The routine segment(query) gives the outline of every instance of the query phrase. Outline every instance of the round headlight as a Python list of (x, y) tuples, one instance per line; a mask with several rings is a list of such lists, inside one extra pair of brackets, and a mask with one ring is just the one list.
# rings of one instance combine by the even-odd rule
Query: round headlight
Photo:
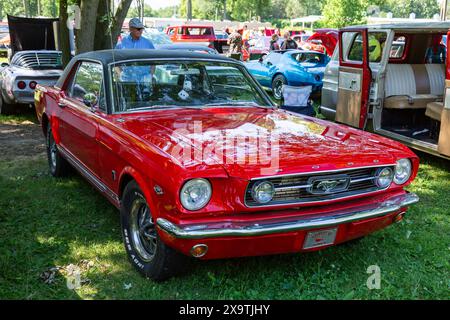
[(183, 186), (180, 193), (180, 200), (184, 208), (191, 211), (198, 210), (204, 207), (209, 201), (211, 197), (212, 193), (211, 185), (208, 180), (199, 178), (187, 181)]
[(268, 181), (264, 181), (258, 183), (253, 186), (252, 191), (252, 196), (255, 201), (262, 204), (267, 203), (271, 201), (273, 197), (275, 192), (274, 187), (272, 183)]
[(398, 159), (395, 169), (394, 182), (399, 185), (406, 183), (409, 179), (412, 173), (412, 168), (411, 161), (408, 159), (400, 159), (399, 161)]
[(391, 168), (383, 168), (377, 173), (375, 182), (378, 187), (382, 189), (389, 187), (389, 186), (392, 182), (393, 178), (393, 172)]

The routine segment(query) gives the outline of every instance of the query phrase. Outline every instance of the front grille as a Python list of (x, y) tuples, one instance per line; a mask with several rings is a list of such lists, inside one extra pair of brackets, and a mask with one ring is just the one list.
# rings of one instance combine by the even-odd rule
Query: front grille
[[(375, 183), (375, 178), (380, 170), (386, 167), (391, 168), (393, 173), (394, 166), (386, 166), (384, 167), (375, 167), (354, 169), (332, 172), (323, 172), (294, 175), (275, 177), (264, 179), (259, 179), (250, 181), (245, 194), (245, 204), (250, 207), (255, 207), (272, 205), (291, 204), (296, 203), (300, 204), (334, 200), (351, 196), (369, 193), (381, 190)], [(270, 202), (262, 204), (255, 201), (252, 196), (252, 190), (253, 186), (262, 181), (270, 181), (274, 186), (276, 191), (273, 198)], [(317, 182), (326, 181), (346, 181), (347, 178), (347, 186), (343, 188), (344, 183), (341, 184), (341, 188), (336, 188), (337, 192), (330, 191), (319, 194), (315, 193), (318, 191), (322, 192), (324, 190), (314, 190), (317, 186)]]

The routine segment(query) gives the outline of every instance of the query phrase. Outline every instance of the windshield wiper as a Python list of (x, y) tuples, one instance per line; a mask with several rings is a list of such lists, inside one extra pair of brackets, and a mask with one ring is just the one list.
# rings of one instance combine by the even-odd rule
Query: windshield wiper
[(261, 106), (254, 102), (244, 101), (229, 101), (227, 102), (221, 102), (205, 104), (205, 106), (249, 106), (266, 109), (271, 107)]

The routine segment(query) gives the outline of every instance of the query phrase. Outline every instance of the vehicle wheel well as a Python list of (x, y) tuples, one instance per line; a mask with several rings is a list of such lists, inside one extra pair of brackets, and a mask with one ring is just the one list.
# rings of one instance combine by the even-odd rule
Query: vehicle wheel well
[(122, 177), (119, 186), (119, 193), (118, 195), (120, 200), (122, 198), (123, 192), (128, 184), (129, 183), (134, 180), (135, 180), (134, 177), (129, 174), (125, 173)]
[(45, 137), (47, 137), (47, 133), (49, 122), (47, 115), (44, 113), (42, 116), (42, 129)]
[(284, 73), (278, 72), (274, 74), (272, 78), (272, 82), (273, 82), (275, 78), (279, 75), (283, 76), (286, 80), (287, 81), (286, 75), (285, 77), (283, 74)]

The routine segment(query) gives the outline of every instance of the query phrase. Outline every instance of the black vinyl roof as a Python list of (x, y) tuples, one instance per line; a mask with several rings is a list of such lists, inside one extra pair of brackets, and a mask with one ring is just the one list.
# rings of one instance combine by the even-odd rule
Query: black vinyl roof
[(112, 50), (106, 50), (94, 51), (81, 54), (74, 57), (75, 60), (91, 59), (99, 61), (105, 64), (129, 60), (142, 59), (200, 59), (216, 60), (219, 62), (237, 62), (237, 60), (218, 55), (206, 55), (205, 53), (201, 53), (186, 51), (163, 50), (153, 49), (114, 49)]

